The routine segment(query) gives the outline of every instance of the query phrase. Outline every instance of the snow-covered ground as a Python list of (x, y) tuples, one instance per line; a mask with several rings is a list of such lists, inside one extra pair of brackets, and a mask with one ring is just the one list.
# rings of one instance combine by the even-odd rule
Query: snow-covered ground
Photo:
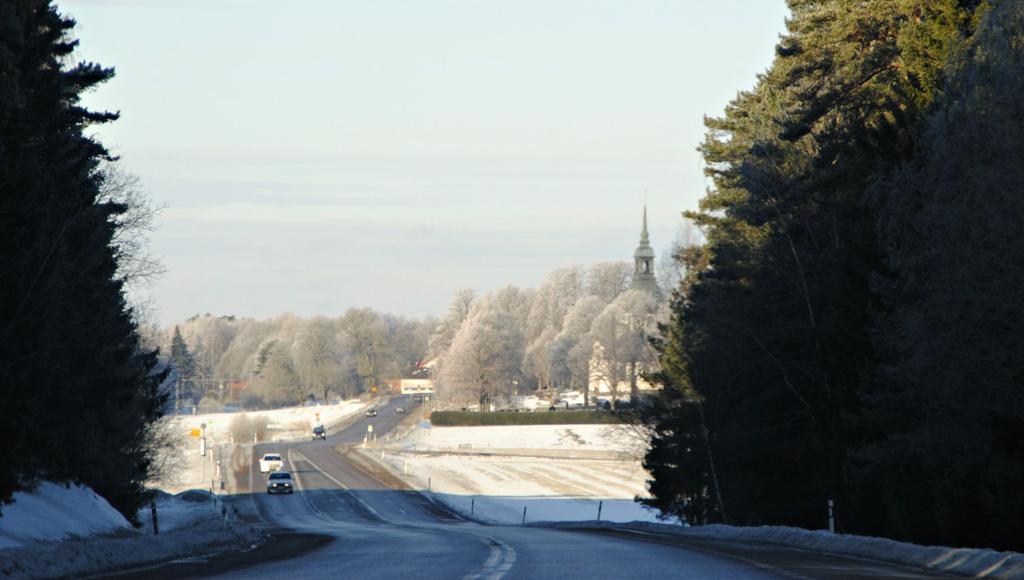
[(87, 488), (77, 486), (67, 487), (44, 481), (33, 493), (16, 493), (15, 504), (4, 506), (0, 524), (0, 578), (75, 576), (141, 565), (186, 556), (191, 556), (247, 547), (262, 540), (262, 531), (236, 521), (231, 510), (226, 510), (227, 518), (222, 517), (221, 503), (209, 494), (189, 492), (180, 496), (161, 496), (157, 501), (160, 534), (154, 537), (149, 508), (140, 512), (141, 528), (136, 529), (104, 499)]
[(480, 426), (476, 427), (437, 427), (413, 430), (405, 439), (395, 442), (398, 447), (410, 450), (461, 450), (466, 451), (557, 450), (610, 452), (612, 457), (622, 454), (637, 458), (641, 457), (646, 449), (647, 441), (641, 434), (631, 427), (622, 425), (587, 425)]
[(367, 450), (412, 485), (459, 512), (479, 520), (500, 523), (521, 523), (526, 507), (526, 521), (589, 521), (597, 519), (599, 509), (601, 520), (617, 522), (656, 521), (656, 515), (635, 502), (633, 497), (646, 495), (645, 483), (648, 475), (638, 460), (643, 450), (643, 442), (630, 427), (599, 425), (537, 425), (529, 426), (446, 427), (417, 429), (404, 438), (387, 444), (383, 449)]
[(104, 499), (87, 487), (77, 486), (67, 487), (50, 482), (42, 482), (34, 492), (18, 492), (14, 494), (14, 503), (2, 507), (0, 519), (0, 549), (23, 546), (40, 541), (57, 540), (75, 536), (133, 530), (128, 521)]

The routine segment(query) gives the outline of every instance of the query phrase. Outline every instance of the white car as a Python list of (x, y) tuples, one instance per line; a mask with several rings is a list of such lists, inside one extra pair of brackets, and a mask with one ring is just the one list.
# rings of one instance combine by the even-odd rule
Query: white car
[(267, 473), (280, 470), (283, 466), (283, 462), (281, 456), (278, 454), (265, 454), (259, 461), (260, 473)]

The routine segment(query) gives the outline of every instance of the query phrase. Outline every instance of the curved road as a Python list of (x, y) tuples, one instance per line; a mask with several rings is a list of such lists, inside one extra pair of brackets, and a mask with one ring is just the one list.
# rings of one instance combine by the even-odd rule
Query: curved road
[[(241, 567), (237, 557), (232, 565), (210, 563), (210, 568), (190, 568), (187, 576), (219, 574), (226, 578), (415, 578), (419, 579), (668, 578), (923, 578), (935, 575), (897, 566), (764, 545), (704, 540), (617, 529), (607, 530), (569, 530), (534, 527), (483, 525), (462, 519), (405, 486), (365, 456), (351, 452), (351, 447), (361, 442), (370, 423), (381, 437), (409, 416), (394, 411), (400, 405), (410, 412), (411, 400), (395, 399), (380, 407), (377, 418), (361, 417), (323, 441), (256, 445), (246, 473), (239, 474), (244, 489), (234, 498), (241, 506), (273, 526), (334, 539), (298, 557)], [(265, 478), (254, 465), (255, 459), (267, 452), (280, 452), (297, 481), (295, 494), (268, 496), (265, 492)]]

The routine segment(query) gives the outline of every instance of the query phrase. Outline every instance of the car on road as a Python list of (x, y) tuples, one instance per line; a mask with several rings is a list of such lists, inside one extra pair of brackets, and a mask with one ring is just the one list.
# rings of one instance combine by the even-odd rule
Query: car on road
[(395, 408), (395, 412), (400, 414), (405, 412), (404, 408), (400, 406), (399, 406)]
[(259, 461), (260, 473), (267, 473), (277, 471), (283, 468), (283, 462), (280, 454), (270, 453), (263, 455)]
[(322, 425), (318, 425), (313, 428), (312, 433), (312, 439), (315, 440), (319, 439), (324, 440), (326, 439), (326, 428)]
[(366, 416), (369, 417), (376, 417), (377, 415), (377, 410), (375, 409), (368, 409), (366, 412)]
[(293, 494), (293, 480), (290, 473), (282, 471), (276, 471), (278, 472), (271, 473), (267, 482), (267, 494), (284, 493)]

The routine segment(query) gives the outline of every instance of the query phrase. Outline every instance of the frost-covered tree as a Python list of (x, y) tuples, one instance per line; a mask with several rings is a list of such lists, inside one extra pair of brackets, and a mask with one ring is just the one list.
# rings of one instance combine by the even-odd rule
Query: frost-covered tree
[(447, 313), (438, 324), (429, 338), (429, 349), (432, 356), (439, 356), (447, 351), (464, 320), (469, 316), (471, 306), (476, 297), (475, 290), (464, 288), (456, 291)]
[(509, 313), (493, 308), (479, 308), (471, 315), (460, 328), (454, 339), (446, 357), (441, 373), (441, 383), (450, 400), (462, 401), (474, 400), (483, 411), (498, 398), (509, 394), (520, 375), (520, 363), (523, 357), (523, 341), (522, 334)]
[(600, 298), (605, 304), (609, 304), (620, 294), (629, 288), (633, 268), (628, 262), (606, 262), (593, 265), (588, 271), (586, 277), (586, 293)]
[(306, 323), (298, 335), (295, 351), (295, 370), (306, 391), (324, 400), (328, 400), (331, 386), (337, 382), (340, 371), (337, 326), (325, 317), (316, 317)]
[(592, 355), (593, 344), (587, 340), (583, 340), (589, 332), (594, 320), (606, 306), (600, 297), (591, 295), (579, 299), (567, 313), (561, 330), (551, 343), (549, 357), (552, 381), (560, 386), (566, 386), (583, 391), (585, 405), (589, 405), (589, 366)]
[(648, 342), (656, 329), (659, 300), (646, 291), (630, 290), (621, 294), (596, 317), (585, 340), (593, 344), (593, 363), (590, 371), (592, 375), (608, 385), (614, 407), (623, 382), (628, 382), (631, 398), (635, 400), (638, 395), (637, 380), (641, 372), (654, 370), (651, 366), (656, 364), (656, 353)]
[(556, 332), (560, 329), (566, 314), (576, 301), (583, 295), (584, 287), (584, 277), (582, 268), (575, 266), (560, 269), (550, 273), (545, 279), (541, 286), (533, 292), (530, 302), (528, 319), (524, 328), (526, 339), (531, 342), (535, 340), (550, 327)]
[(338, 326), (343, 343), (350, 353), (356, 373), (360, 376), (364, 391), (378, 386), (384, 380), (399, 373), (393, 354), (392, 347), (387, 340), (387, 328), (380, 314), (368, 308), (355, 308), (347, 310), (339, 321)]

